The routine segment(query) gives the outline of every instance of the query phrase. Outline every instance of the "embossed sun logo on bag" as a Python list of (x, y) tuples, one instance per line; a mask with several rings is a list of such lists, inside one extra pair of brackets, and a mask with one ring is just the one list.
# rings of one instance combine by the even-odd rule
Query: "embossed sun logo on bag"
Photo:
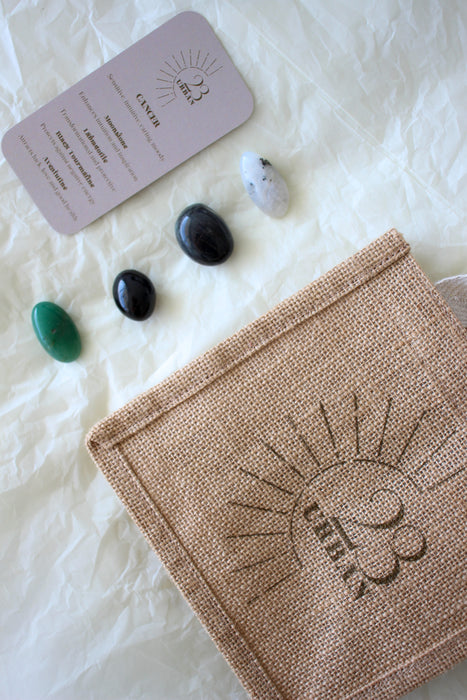
[[(417, 561), (425, 554), (427, 547), (426, 539), (420, 527), (406, 519), (406, 507), (399, 494), (389, 488), (372, 492), (367, 502), (359, 502), (357, 507), (352, 508), (345, 503), (340, 503), (337, 509), (338, 515), (328, 515), (316, 500), (311, 500), (310, 504), (303, 508), (302, 516), (310, 525), (311, 530), (330, 560), (334, 563), (337, 572), (357, 600), (370, 590), (370, 584), (381, 585), (392, 583), (400, 574), (403, 563)], [(308, 543), (306, 533), (304, 539)]]
[[(269, 441), (261, 441), (262, 452), (267, 456), (268, 469), (239, 467), (245, 477), (239, 497), (230, 500), (229, 505), (236, 513), (235, 531), (227, 535), (238, 563), (231, 574), (245, 578), (249, 592), (248, 605), (253, 604), (306, 569), (315, 577), (323, 570), (352, 602), (371, 595), (377, 590), (410, 580), (413, 571), (430, 552), (430, 543), (425, 524), (436, 520), (432, 498), (426, 498), (424, 494), (447, 482), (465, 469), (465, 439), (462, 449), (458, 449), (463, 437), (453, 421), (446, 425), (446, 416), (436, 415), (437, 409), (421, 411), (415, 421), (404, 430), (403, 412), (395, 409), (391, 400), (369, 420), (359, 409), (357, 395), (352, 395), (347, 403), (347, 414), (337, 418), (329, 414), (321, 402), (306, 433), (303, 421), (300, 427), (288, 416), (289, 433), (282, 433), (277, 445)], [(434, 444), (427, 439), (435, 419), (444, 421), (440, 439)], [(459, 465), (449, 462), (449, 455), (454, 452), (464, 455)], [(346, 438), (339, 441), (340, 427)], [(379, 431), (373, 427), (379, 420)], [(315, 434), (315, 444), (309, 435)]]

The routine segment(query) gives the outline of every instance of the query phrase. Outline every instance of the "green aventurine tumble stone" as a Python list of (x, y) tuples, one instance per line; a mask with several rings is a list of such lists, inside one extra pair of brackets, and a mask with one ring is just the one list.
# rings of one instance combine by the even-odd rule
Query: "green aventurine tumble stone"
[(59, 306), (51, 302), (40, 302), (33, 307), (32, 314), (32, 324), (36, 335), (43, 348), (55, 359), (61, 362), (71, 362), (78, 358), (81, 351), (81, 340), (77, 329), (74, 323), (67, 313)]

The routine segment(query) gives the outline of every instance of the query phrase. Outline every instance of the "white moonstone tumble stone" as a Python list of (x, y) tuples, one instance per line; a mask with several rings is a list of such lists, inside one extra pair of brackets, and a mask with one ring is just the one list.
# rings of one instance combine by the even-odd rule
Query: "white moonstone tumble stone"
[(240, 167), (243, 184), (248, 194), (252, 200), (263, 212), (272, 217), (277, 218), (281, 218), (286, 214), (289, 204), (289, 194), (287, 186), (283, 178), (271, 164), (270, 162), (257, 154), (252, 152), (244, 152), (241, 158)]
[(453, 312), (464, 327), (467, 327), (467, 275), (459, 275), (440, 280), (435, 284), (436, 290), (440, 293), (451, 308)]

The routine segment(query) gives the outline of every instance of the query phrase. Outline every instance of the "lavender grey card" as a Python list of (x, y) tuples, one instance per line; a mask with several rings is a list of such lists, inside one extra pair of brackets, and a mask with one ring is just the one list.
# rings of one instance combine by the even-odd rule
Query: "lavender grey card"
[(182, 12), (130, 47), (8, 131), (1, 142), (4, 155), (51, 226), (60, 233), (75, 233), (120, 203), (244, 122), (252, 114), (253, 100), (250, 92), (206, 20), (195, 12)]

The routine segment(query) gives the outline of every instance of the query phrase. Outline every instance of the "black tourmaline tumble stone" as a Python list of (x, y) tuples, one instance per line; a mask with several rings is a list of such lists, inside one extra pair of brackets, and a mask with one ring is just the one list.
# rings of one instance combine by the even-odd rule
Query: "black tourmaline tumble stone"
[(184, 252), (196, 262), (206, 265), (216, 265), (226, 261), (233, 251), (233, 240), (231, 232), (221, 217), (208, 207), (199, 203), (186, 207), (179, 216), (175, 225), (175, 230), (178, 243)]
[(113, 285), (113, 296), (116, 304), (119, 309), (124, 315), (133, 320), (142, 321), (148, 318), (152, 313), (154, 309), (156, 298), (156, 294), (154, 286), (147, 276), (138, 271), (129, 269), (120, 272), (115, 279)]

